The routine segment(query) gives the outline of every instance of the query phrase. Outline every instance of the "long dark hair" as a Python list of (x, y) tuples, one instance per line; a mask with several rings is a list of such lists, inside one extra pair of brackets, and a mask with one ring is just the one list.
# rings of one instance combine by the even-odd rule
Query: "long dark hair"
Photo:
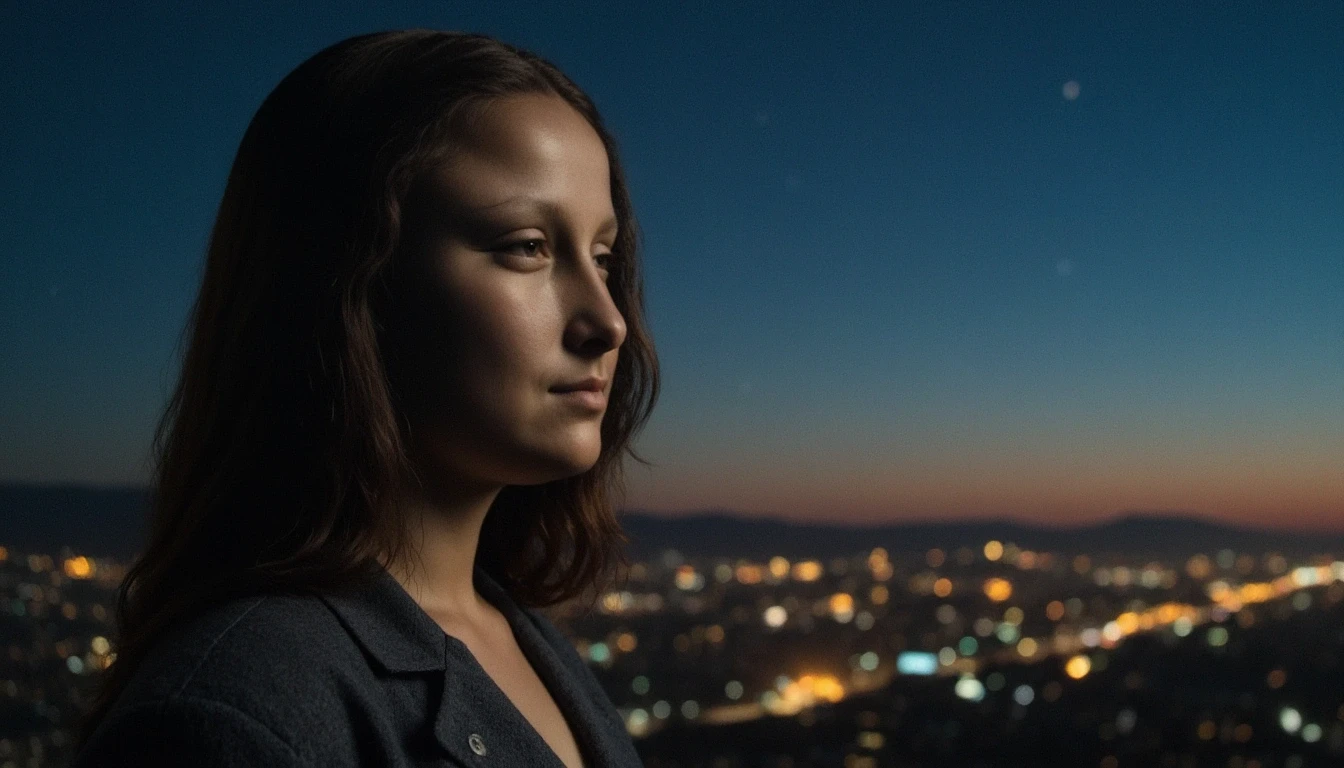
[(210, 239), (203, 282), (191, 315), (181, 376), (154, 437), (156, 464), (148, 542), (122, 584), (116, 608), (115, 658), (80, 732), (87, 740), (165, 628), (214, 602), (244, 594), (344, 586), (374, 573), (381, 552), (398, 559), (408, 548), (400, 522), (406, 489), (418, 481), (383, 341), (382, 309), (391, 300), (391, 271), (398, 260), (403, 208), (413, 185), (451, 152), (455, 120), (497, 97), (526, 93), (558, 94), (587, 119), (606, 145), (619, 232), (608, 287), (627, 327), (601, 431), (602, 448), (594, 468), (580, 475), (538, 486), (508, 486), (498, 495), (483, 525), (476, 561), (524, 605), (549, 606), (589, 593), (629, 564), (614, 510), (624, 456), (649, 415), (658, 394), (658, 363), (643, 317), (637, 229), (616, 148), (590, 99), (555, 66), (537, 56), (482, 35), (411, 29), (356, 36), (321, 50), (285, 77), (263, 102), (241, 139)]

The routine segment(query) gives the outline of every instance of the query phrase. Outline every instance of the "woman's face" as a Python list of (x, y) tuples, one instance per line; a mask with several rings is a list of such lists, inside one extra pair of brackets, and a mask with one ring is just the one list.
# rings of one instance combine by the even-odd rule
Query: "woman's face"
[[(539, 484), (581, 473), (594, 466), (601, 448), (601, 425), (626, 326), (607, 288), (607, 268), (617, 233), (607, 154), (598, 134), (577, 111), (555, 95), (529, 94), (499, 98), (462, 123), (454, 157), (411, 196), (404, 225), (411, 281), (397, 284), (404, 322), (392, 331), (415, 457), (430, 482), (483, 486)], [(585, 385), (595, 391), (564, 392)]]

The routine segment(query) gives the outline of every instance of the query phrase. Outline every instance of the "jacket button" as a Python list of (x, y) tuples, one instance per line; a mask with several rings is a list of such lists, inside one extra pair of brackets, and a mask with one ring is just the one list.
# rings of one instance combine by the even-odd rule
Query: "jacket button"
[(482, 738), (479, 734), (473, 733), (468, 737), (469, 746), (475, 754), (482, 756), (486, 754), (487, 750)]

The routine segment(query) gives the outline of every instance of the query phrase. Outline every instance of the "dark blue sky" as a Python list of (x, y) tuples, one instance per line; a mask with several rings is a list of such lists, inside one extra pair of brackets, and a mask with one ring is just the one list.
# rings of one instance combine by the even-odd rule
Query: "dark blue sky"
[(417, 26), (486, 32), (549, 57), (592, 94), (619, 141), (646, 240), (648, 313), (665, 369), (665, 395), (639, 447), (658, 466), (631, 472), (631, 505), (662, 510), (718, 507), (812, 519), (865, 520), (1006, 515), (1042, 521), (1087, 521), (1125, 509), (1186, 509), (1237, 521), (1344, 528), (1344, 3), (1011, 3), (741, 4), (689, 13), (672, 4), (352, 3), (134, 4), (7, 3), (0, 7), (0, 195), (0, 359), (0, 479), (143, 482), (151, 432), (176, 372), (175, 346), (200, 277), (206, 238), (238, 140), (256, 107), (283, 75), (326, 44), (364, 31)]

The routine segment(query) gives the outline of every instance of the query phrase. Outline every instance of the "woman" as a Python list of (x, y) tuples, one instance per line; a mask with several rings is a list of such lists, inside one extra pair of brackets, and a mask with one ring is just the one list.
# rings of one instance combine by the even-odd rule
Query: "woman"
[(573, 647), (537, 609), (601, 590), (626, 564), (613, 508), (623, 455), (657, 399), (657, 361), (642, 319), (635, 222), (615, 148), (590, 100), (554, 66), (526, 52), (478, 35), (415, 30), (357, 36), (321, 51), (288, 75), (265, 100), (243, 136), (215, 223), (181, 378), (156, 438), (158, 460), (151, 534), (119, 597), (117, 655), (85, 726), (76, 765), (288, 766), (424, 765), (633, 766), (639, 763), (621, 718)]

